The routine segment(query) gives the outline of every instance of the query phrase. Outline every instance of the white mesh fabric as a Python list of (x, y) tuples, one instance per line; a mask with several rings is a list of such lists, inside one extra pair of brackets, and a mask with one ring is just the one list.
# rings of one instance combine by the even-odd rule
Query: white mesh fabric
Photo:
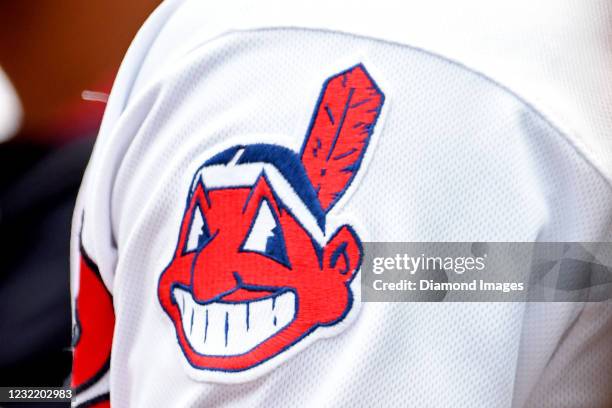
[[(478, 73), (440, 57), (405, 46), (345, 34), (299, 29), (272, 29), (228, 34), (200, 45), (188, 54), (172, 60), (171, 69), (138, 77), (139, 88), (122, 108), (123, 95), (131, 93), (127, 82), (119, 82), (96, 149), (81, 202), (91, 223), (85, 239), (112, 285), (117, 318), (110, 377), (112, 406), (127, 406), (504, 406), (546, 403), (555, 406), (588, 400), (589, 392), (570, 390), (565, 384), (592, 384), (592, 378), (610, 367), (610, 360), (581, 358), (591, 343), (595, 354), (604, 356), (608, 343), (589, 339), (588, 332), (604, 337), (609, 330), (609, 319), (595, 320), (591, 329), (579, 330), (588, 310), (579, 304), (551, 305), (544, 321), (531, 304), (363, 304), (358, 320), (341, 335), (317, 342), (269, 374), (245, 384), (225, 385), (193, 381), (186, 373), (174, 329), (158, 303), (156, 292), (159, 275), (172, 257), (190, 181), (208, 149), (239, 136), (258, 141), (277, 138), (299, 150), (323, 80), (356, 62), (364, 62), (387, 96), (388, 108), (371, 162), (356, 191), (342, 210), (361, 226), (363, 241), (596, 241), (604, 238), (612, 220), (612, 188), (595, 166), (576, 151), (564, 133), (510, 91)], [(96, 234), (98, 224), (104, 224), (112, 236)], [(572, 363), (582, 368), (572, 376)], [(525, 359), (524, 354), (541, 358)]]

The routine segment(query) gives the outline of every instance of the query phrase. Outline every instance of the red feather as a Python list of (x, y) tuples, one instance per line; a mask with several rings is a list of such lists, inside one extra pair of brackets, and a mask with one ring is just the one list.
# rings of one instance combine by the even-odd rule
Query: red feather
[(322, 207), (327, 212), (333, 206), (347, 189), (359, 169), (384, 101), (384, 96), (367, 72), (363, 65), (359, 64), (328, 79), (323, 86), (301, 154), (301, 159), (310, 180), (315, 189)]

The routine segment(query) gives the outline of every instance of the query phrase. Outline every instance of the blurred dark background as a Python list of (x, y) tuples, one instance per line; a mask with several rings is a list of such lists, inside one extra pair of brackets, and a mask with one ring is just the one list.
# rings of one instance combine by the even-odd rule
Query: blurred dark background
[(81, 178), (89, 157), (115, 73), (126, 50), (138, 29), (157, 4), (158, 0), (39, 0), (35, 1), (0, 1), (0, 72), (0, 115), (0, 386), (60, 386), (67, 383), (71, 364), (71, 328), (69, 270), (69, 242), (72, 213)]

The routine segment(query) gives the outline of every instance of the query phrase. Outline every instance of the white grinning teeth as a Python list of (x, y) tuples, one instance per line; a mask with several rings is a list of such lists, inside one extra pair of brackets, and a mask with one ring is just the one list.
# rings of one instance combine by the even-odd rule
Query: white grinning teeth
[(174, 298), (180, 310), (184, 332), (191, 347), (199, 354), (213, 356), (227, 356), (243, 354), (247, 352), (288, 325), (294, 319), (296, 312), (296, 298), (293, 292), (287, 291), (273, 297), (248, 302), (236, 303), (215, 302), (202, 305), (194, 301), (190, 292), (175, 286), (173, 290)]

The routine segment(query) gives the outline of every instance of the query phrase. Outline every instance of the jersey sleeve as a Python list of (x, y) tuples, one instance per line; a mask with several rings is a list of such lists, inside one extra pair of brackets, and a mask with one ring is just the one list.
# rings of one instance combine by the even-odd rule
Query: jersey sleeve
[[(196, 1), (169, 1), (156, 11), (135, 39), (119, 72), (79, 198), (73, 231), (73, 299), (76, 340), (73, 383), (82, 401), (106, 397), (115, 406), (154, 406), (263, 405), (280, 406), (405, 405), (407, 389), (412, 406), (522, 406), (548, 403), (549, 390), (565, 389), (580, 374), (591, 380), (609, 368), (609, 360), (585, 358), (587, 352), (604, 355), (610, 320), (609, 305), (497, 303), (363, 303), (359, 289), (365, 242), (601, 242), (610, 240), (612, 190), (606, 161), (582, 145), (602, 135), (574, 133), (563, 117), (556, 116), (504, 75), (496, 76), (469, 58), (422, 48), (417, 37), (403, 38), (399, 22), (371, 23), (383, 12), (362, 7), (330, 8), (324, 13), (299, 15), (274, 1), (246, 8), (235, 20), (224, 7)], [(604, 391), (582, 395), (581, 401), (603, 401), (610, 396)]]

